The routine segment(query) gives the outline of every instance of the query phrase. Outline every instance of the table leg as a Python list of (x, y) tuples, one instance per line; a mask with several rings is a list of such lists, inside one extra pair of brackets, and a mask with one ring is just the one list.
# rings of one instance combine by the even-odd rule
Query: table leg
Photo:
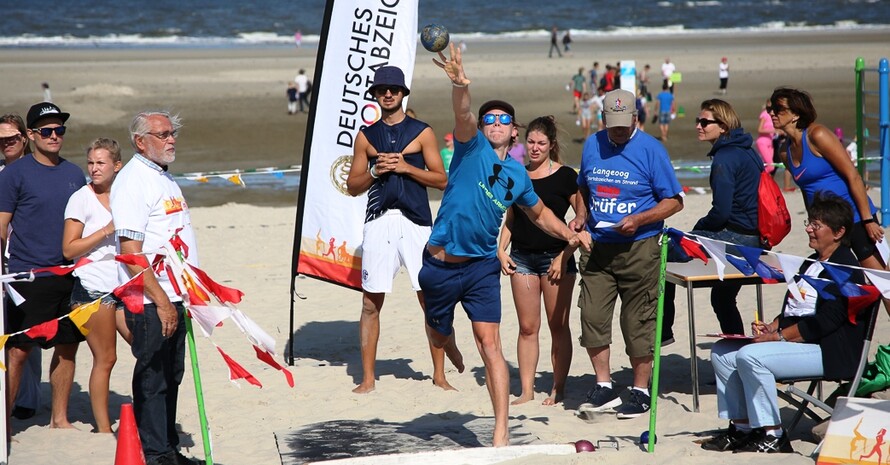
[(694, 318), (694, 289), (692, 285), (687, 282), (687, 295), (688, 315), (689, 329), (691, 374), (692, 380), (693, 404), (693, 411), (699, 413), (699, 380), (697, 364), (695, 323)]
[(762, 284), (756, 284), (757, 311), (757, 317), (758, 321), (764, 321), (763, 304)]

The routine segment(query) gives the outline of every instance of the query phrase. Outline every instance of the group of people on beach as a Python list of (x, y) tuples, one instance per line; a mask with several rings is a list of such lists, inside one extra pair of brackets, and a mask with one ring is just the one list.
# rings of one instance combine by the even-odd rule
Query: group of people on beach
[[(182, 299), (165, 272), (155, 275), (148, 261), (176, 236), (186, 262), (198, 266), (197, 249), (187, 204), (167, 168), (174, 160), (176, 140), (181, 123), (178, 116), (158, 111), (139, 112), (129, 125), (130, 141), (137, 154), (124, 166), (118, 141), (99, 137), (86, 148), (87, 174), (61, 154), (70, 114), (47, 101), (31, 105), (25, 120), (15, 113), (0, 117), (0, 144), (4, 157), (0, 170), (0, 235), (5, 253), (4, 272), (21, 277), (5, 284), (5, 300), (8, 367), (7, 405), (16, 418), (30, 418), (39, 407), (40, 349), (54, 349), (49, 374), (52, 397), (50, 428), (73, 428), (67, 413), (75, 370), (75, 357), (80, 343), (85, 339), (93, 355), (89, 392), (96, 432), (112, 433), (112, 421), (109, 412), (109, 379), (117, 358), (117, 334), (131, 347), (135, 362), (132, 390), (135, 417), (147, 465), (188, 465), (200, 463), (178, 452), (179, 435), (175, 427), (177, 395), (184, 371), (185, 324)], [(143, 302), (142, 308), (126, 307), (113, 291), (137, 276), (142, 284), (134, 298)], [(12, 409), (20, 389), (37, 389), (37, 403)], [(70, 316), (76, 309), (97, 308), (80, 330)], [(48, 272), (49, 268), (78, 264), (72, 273)], [(117, 255), (133, 257), (124, 266), (109, 257)]]
[[(552, 386), (544, 405), (561, 404), (574, 348), (569, 323), (572, 292), (579, 272), (580, 344), (585, 348), (596, 378), (578, 414), (614, 412), (619, 419), (639, 417), (649, 411), (658, 291), (659, 238), (665, 219), (683, 209), (683, 193), (663, 144), (639, 128), (635, 93), (616, 88), (604, 93), (600, 112), (604, 128), (585, 139), (579, 171), (562, 164), (555, 117), (541, 116), (522, 126), (511, 103), (490, 99), (472, 111), (468, 76), (459, 51), (451, 44), (448, 57), (440, 51), (436, 63), (450, 80), (455, 129), (449, 134), (453, 149), (446, 173), (433, 132), (428, 125), (403, 113), (402, 99), (410, 93), (399, 67), (378, 67), (369, 91), (381, 107), (383, 117), (358, 135), (347, 184), (350, 195), (369, 193), (363, 243), (360, 335), (363, 375), (354, 393), (374, 391), (380, 310), (397, 272), (405, 266), (424, 315), (434, 369), (433, 383), (445, 390), (454, 389), (445, 377), (445, 357), (462, 373), (465, 368), (453, 329), (456, 303), (460, 303), (471, 321), (473, 336), (485, 366), (485, 379), (494, 410), (493, 446), (508, 445), (509, 376), (500, 338), (501, 307), (499, 274), (509, 275), (519, 323), (517, 347), (521, 390), (512, 405), (533, 401), (539, 350), (542, 302), (551, 337)], [(787, 452), (791, 447), (778, 419), (775, 380), (797, 375), (846, 377), (863, 342), (863, 317), (847, 322), (845, 297), (829, 286), (836, 299), (823, 298), (802, 279), (799, 293), (788, 293), (781, 313), (773, 321), (753, 323), (751, 342), (721, 341), (712, 356), (717, 378), (719, 416), (730, 420), (730, 428), (703, 443), (703, 449), (720, 451)], [(836, 138), (815, 121), (815, 110), (807, 92), (779, 87), (770, 98), (767, 111), (775, 128), (789, 138), (779, 155), (802, 190), (809, 215), (806, 230), (814, 254), (799, 273), (817, 277), (825, 271), (818, 262), (853, 264), (885, 269), (874, 244), (884, 236), (862, 182)], [(758, 229), (757, 190), (764, 165), (731, 105), (720, 98), (703, 101), (695, 124), (699, 140), (711, 144), (713, 207), (690, 234), (750, 247), (767, 248)], [(619, 296), (622, 335), (634, 374), (629, 391), (612, 384), (610, 360), (612, 317)], [(735, 302), (738, 287), (727, 283), (714, 289), (712, 302), (724, 333), (746, 332)], [(524, 127), (527, 160), (524, 167), (508, 155)], [(426, 188), (445, 189), (437, 218), (431, 217)], [(673, 295), (667, 297), (663, 343), (672, 343)], [(575, 217), (567, 223), (563, 219), (571, 207)], [(577, 264), (574, 252), (582, 248)]]

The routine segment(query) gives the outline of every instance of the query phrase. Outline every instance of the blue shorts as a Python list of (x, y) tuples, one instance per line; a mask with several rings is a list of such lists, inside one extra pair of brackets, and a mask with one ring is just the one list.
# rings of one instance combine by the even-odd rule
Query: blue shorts
[(497, 258), (476, 258), (460, 263), (447, 263), (434, 258), (424, 249), (422, 266), (418, 278), (424, 296), (426, 324), (446, 337), (453, 333), (454, 310), (457, 303), (461, 303), (470, 320), (474, 322), (485, 322), (500, 323), (501, 317), (500, 263)]
[[(562, 250), (543, 252), (533, 252), (511, 249), (510, 257), (516, 265), (515, 273), (541, 276), (546, 275), (553, 260)], [(565, 274), (577, 274), (577, 269), (574, 256), (571, 256), (567, 262)]]
[(662, 124), (670, 124), (671, 122), (671, 113), (669, 112), (665, 113), (660, 111), (659, 116), (659, 123)]
[(124, 310), (124, 304), (117, 296), (112, 293), (106, 293), (85, 288), (79, 278), (76, 278), (74, 284), (71, 294), (70, 302), (71, 306), (78, 306), (93, 302), (97, 299), (102, 298), (101, 303), (107, 305), (115, 307), (118, 310)]

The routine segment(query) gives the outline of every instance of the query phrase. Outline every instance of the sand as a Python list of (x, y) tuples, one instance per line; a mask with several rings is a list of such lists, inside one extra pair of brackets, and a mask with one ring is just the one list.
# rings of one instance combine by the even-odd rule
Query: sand
[[(242, 382), (240, 389), (228, 382), (226, 367), (212, 344), (199, 335), (197, 345), (216, 464), (280, 463), (273, 433), (329, 420), (371, 420), (422, 425), (492, 416), (481, 365), (466, 318), (458, 314), (456, 332), (468, 369), (462, 375), (450, 368), (448, 379), (460, 392), (443, 392), (432, 385), (422, 317), (406, 277), (401, 274), (383, 309), (376, 392), (364, 396), (350, 393), (361, 377), (357, 329), (361, 294), (313, 279), (298, 278), (295, 319), (295, 388), (289, 388), (280, 374), (256, 362), (250, 345), (231, 323), (218, 328), (211, 339), (261, 380), (263, 390)], [(284, 89), (297, 68), (313, 69), (312, 49), (158, 50), (0, 50), (0, 65), (4, 78), (0, 110), (23, 112), (40, 97), (40, 81), (50, 81), (57, 104), (73, 114), (64, 154), (83, 165), (79, 149), (98, 135), (126, 140), (126, 124), (135, 110), (166, 106), (180, 112), (186, 123), (174, 172), (290, 165), (299, 162), (307, 115), (287, 116)], [(578, 67), (630, 58), (657, 67), (669, 55), (685, 76), (677, 95), (688, 110), (715, 94), (718, 57), (728, 55), (732, 69), (728, 96), (749, 128), (755, 125), (761, 102), (777, 84), (793, 84), (814, 92), (823, 123), (852, 131), (852, 60), (861, 54), (872, 64), (886, 51), (886, 30), (837, 34), (790, 34), (578, 40), (572, 57), (547, 60), (545, 42), (468, 42), (467, 66), (476, 103), (495, 96), (515, 102), (521, 121), (542, 114), (556, 114), (567, 133), (564, 142), (569, 163), (578, 162), (581, 145), (570, 140), (581, 136), (568, 113), (572, 103), (563, 86)], [(664, 349), (658, 415), (659, 442), (654, 456), (645, 455), (634, 442), (648, 426), (648, 416), (622, 422), (608, 415), (589, 425), (572, 414), (595, 379), (585, 353), (576, 345), (564, 404), (553, 407), (539, 405), (550, 386), (549, 335), (543, 330), (536, 400), (510, 409), (511, 425), (553, 444), (615, 437), (622, 449), (586, 455), (513, 459), (510, 464), (774, 462), (776, 457), (727, 455), (702, 451), (693, 442), (696, 433), (724, 426), (716, 416), (715, 387), (704, 383), (712, 377), (707, 349), (713, 341), (698, 338), (702, 384), (701, 412), (692, 413), (686, 301), (677, 299), (676, 343)], [(247, 293), (240, 308), (276, 339), (281, 357), (288, 337), (290, 275), (296, 192), (282, 192), (270, 199), (249, 189), (223, 188), (201, 191), (203, 186), (188, 190), (204, 269), (214, 278)], [(91, 433), (91, 413), (86, 389), (91, 358), (85, 346), (79, 356), (69, 416), (79, 430), (49, 430), (49, 384), (42, 384), (44, 405), (30, 421), (12, 420), (11, 464), (113, 463), (115, 437)], [(419, 55), (410, 105), (439, 132), (448, 132), (448, 84), (424, 54)], [(179, 418), (188, 454), (204, 456), (191, 373), (188, 369), (179, 400)], [(519, 394), (515, 341), (518, 329), (508, 279), (503, 279), (502, 341), (511, 372), (511, 393)], [(667, 148), (675, 158), (705, 157), (706, 148), (692, 137), (691, 113), (674, 128)], [(121, 346), (111, 382), (113, 418), (123, 402), (129, 401), (133, 357)], [(787, 194), (795, 230), (776, 250), (797, 255), (809, 254), (801, 222), (804, 218), (800, 194)], [(686, 231), (710, 208), (709, 196), (689, 195), (685, 209), (667, 223)], [(812, 463), (807, 454), (814, 449), (805, 423), (791, 434), (797, 454), (781, 458), (788, 463)], [(717, 323), (707, 304), (707, 291), (697, 291), (697, 333), (717, 331)], [(630, 381), (630, 367), (620, 342), (615, 343), (612, 360), (615, 382), (627, 386)], [(781, 301), (782, 286), (765, 286), (766, 315), (775, 315)], [(740, 296), (742, 308), (754, 312), (754, 288), (745, 288)], [(885, 314), (880, 315), (876, 341), (890, 343)], [(573, 308), (572, 332), (580, 334), (577, 309)]]

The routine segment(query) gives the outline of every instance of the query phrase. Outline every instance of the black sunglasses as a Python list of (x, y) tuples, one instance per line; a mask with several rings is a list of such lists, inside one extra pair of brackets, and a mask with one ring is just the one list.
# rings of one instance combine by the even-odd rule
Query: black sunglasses
[(704, 129), (711, 124), (719, 124), (720, 122), (716, 120), (711, 120), (703, 118), (696, 118), (695, 121), (696, 125), (700, 125), (702, 129)]
[(486, 125), (490, 125), (494, 124), (497, 119), (501, 125), (506, 125), (511, 124), (513, 120), (510, 114), (504, 113), (497, 115), (489, 113), (484, 115), (483, 116), (483, 123)]
[(58, 126), (51, 128), (46, 127), (44, 128), (35, 128), (31, 130), (40, 134), (44, 138), (50, 137), (53, 132), (58, 136), (63, 136), (66, 131), (66, 126)]
[(383, 85), (374, 88), (375, 95), (384, 95), (388, 92), (394, 95), (399, 94), (397, 93), (403, 92), (403, 88), (399, 86), (391, 85), (389, 86)]

